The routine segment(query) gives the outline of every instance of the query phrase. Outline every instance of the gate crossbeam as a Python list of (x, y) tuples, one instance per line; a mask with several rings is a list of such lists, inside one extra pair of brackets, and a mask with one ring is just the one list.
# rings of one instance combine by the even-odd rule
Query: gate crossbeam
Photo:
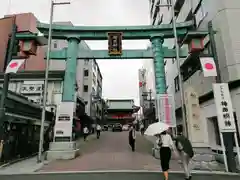
[[(87, 50), (79, 51), (78, 55), (78, 59), (153, 59), (153, 54), (152, 50), (141, 49), (138, 49), (134, 50), (123, 50), (121, 56), (111, 56), (108, 54), (108, 50)], [(65, 48), (61, 50), (52, 51), (50, 55), (50, 58), (53, 60), (66, 60), (67, 57), (66, 48)], [(164, 47), (164, 58), (176, 58), (175, 49), (169, 49), (166, 47)], [(188, 53), (188, 49), (186, 48), (181, 48), (180, 51), (180, 57), (184, 58), (187, 57)]]
[[(108, 38), (107, 32), (122, 32), (123, 34), (122, 38), (125, 40), (149, 39), (152, 34), (160, 33), (163, 34), (165, 39), (168, 38), (173, 38), (174, 36), (172, 29), (172, 25), (170, 24), (164, 24), (152, 26), (153, 25), (137, 26), (74, 26), (60, 25), (54, 24), (52, 27), (52, 38), (55, 39), (67, 39), (70, 37), (76, 37), (81, 39), (82, 40), (107, 40)], [(185, 36), (188, 30), (192, 28), (195, 22), (191, 21), (186, 21), (188, 22), (178, 23), (176, 24), (178, 35), (181, 36)], [(45, 37), (49, 36), (48, 35), (49, 25), (50, 24), (38, 23), (37, 27), (40, 32), (44, 34)]]

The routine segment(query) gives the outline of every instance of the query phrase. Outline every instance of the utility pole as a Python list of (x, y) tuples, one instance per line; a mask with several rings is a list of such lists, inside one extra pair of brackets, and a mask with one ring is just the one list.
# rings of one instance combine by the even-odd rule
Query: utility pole
[[(10, 75), (5, 73), (4, 75), (4, 79), (2, 91), (0, 103), (0, 134), (1, 142), (3, 142), (4, 129), (3, 128), (5, 112), (5, 103), (7, 98), (8, 92), (9, 83)], [(11, 37), (8, 42), (9, 45), (6, 54), (5, 59), (5, 63), (4, 72), (5, 72), (7, 65), (11, 62), (12, 58), (13, 51), (15, 43), (17, 30), (16, 19), (16, 17), (13, 17), (13, 21), (12, 28)]]
[(52, 0), (51, 0), (50, 15), (50, 21), (49, 25), (48, 40), (47, 57), (46, 62), (45, 75), (44, 86), (43, 99), (43, 103), (41, 119), (40, 137), (39, 144), (39, 148), (37, 161), (38, 163), (42, 162), (41, 156), (42, 156), (43, 145), (44, 139), (44, 127), (46, 108), (47, 95), (48, 87), (48, 77), (49, 71), (50, 55), (51, 49), (52, 33), (53, 15), (54, 10), (54, 6), (57, 5), (63, 5), (70, 4), (70, 2), (62, 2), (56, 3)]
[(182, 120), (183, 122), (183, 132), (186, 137), (188, 137), (188, 131), (187, 126), (188, 128), (186, 116), (185, 103), (185, 98), (183, 86), (184, 83), (183, 82), (181, 74), (180, 54), (178, 40), (177, 30), (176, 25), (176, 21), (174, 5), (174, 1), (172, 0), (170, 0), (170, 2), (169, 4), (157, 5), (155, 6), (164, 7), (170, 7), (171, 9), (172, 17), (172, 21), (174, 37), (176, 57), (176, 61), (178, 73), (179, 87), (181, 103)]
[(176, 56), (176, 60), (178, 72), (179, 86), (180, 95), (181, 101), (181, 110), (182, 114), (183, 128), (184, 126), (183, 131), (186, 137), (188, 137), (187, 121), (186, 117), (185, 104), (185, 100), (183, 83), (184, 85), (182, 78), (181, 71), (180, 56), (179, 49), (178, 38), (176, 24), (176, 20), (174, 6), (173, 0), (170, 0), (171, 9), (172, 15), (172, 21), (174, 36), (175, 46)]
[(149, 93), (149, 99), (150, 101), (149, 100), (150, 104), (149, 107), (152, 108), (152, 90), (150, 88)]
[[(236, 165), (234, 151), (234, 145), (233, 141), (234, 137), (234, 133), (232, 132), (224, 132), (223, 135), (224, 147), (225, 145), (226, 151), (227, 160), (228, 170), (231, 172), (236, 172)], [(213, 30), (213, 26), (211, 20), (208, 24), (209, 38), (212, 52), (213, 58), (215, 62), (216, 66), (216, 70), (217, 74), (216, 79), (216, 83), (222, 83), (222, 79), (221, 74), (218, 57), (217, 52), (215, 39), (214, 34), (215, 36), (215, 31)], [(222, 145), (223, 147), (223, 144)]]

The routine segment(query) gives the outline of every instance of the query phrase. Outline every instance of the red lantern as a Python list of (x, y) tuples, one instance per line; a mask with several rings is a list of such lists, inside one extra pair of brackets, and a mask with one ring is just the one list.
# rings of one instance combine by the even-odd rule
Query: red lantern
[(189, 51), (190, 53), (202, 51), (204, 48), (204, 44), (203, 39), (192, 39), (189, 44)]
[(37, 49), (37, 45), (35, 40), (20, 40), (20, 52), (22, 52), (27, 55), (36, 55)]

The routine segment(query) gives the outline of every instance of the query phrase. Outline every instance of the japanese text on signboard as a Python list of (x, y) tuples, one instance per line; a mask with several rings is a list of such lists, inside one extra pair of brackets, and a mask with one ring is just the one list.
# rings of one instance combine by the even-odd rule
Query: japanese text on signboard
[(213, 84), (214, 96), (216, 107), (218, 118), (218, 123), (220, 131), (221, 132), (235, 132), (236, 130), (236, 128), (233, 114), (233, 110), (230, 93), (229, 91), (228, 84), (226, 83), (219, 83), (217, 84)]

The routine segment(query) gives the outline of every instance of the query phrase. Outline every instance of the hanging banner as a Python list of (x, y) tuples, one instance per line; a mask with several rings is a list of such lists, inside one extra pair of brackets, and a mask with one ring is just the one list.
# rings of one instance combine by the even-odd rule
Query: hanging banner
[(167, 124), (171, 127), (176, 127), (176, 123), (175, 108), (175, 104), (174, 97), (173, 95), (165, 94), (157, 94), (156, 96), (157, 114), (157, 118), (158, 116), (159, 121), (163, 122)]
[(201, 57), (200, 59), (201, 65), (203, 72), (204, 77), (213, 77), (217, 76), (216, 66), (213, 58), (211, 57)]
[(17, 72), (22, 65), (25, 61), (25, 59), (13, 59), (15, 60), (11, 60), (11, 61), (6, 68), (5, 74), (6, 72), (6, 74), (11, 73), (17, 73)]
[(228, 85), (227, 83), (216, 83), (218, 84), (213, 84), (214, 100), (215, 98), (216, 109), (218, 117), (218, 123), (220, 132), (236, 132), (235, 120), (234, 120), (232, 103)]

